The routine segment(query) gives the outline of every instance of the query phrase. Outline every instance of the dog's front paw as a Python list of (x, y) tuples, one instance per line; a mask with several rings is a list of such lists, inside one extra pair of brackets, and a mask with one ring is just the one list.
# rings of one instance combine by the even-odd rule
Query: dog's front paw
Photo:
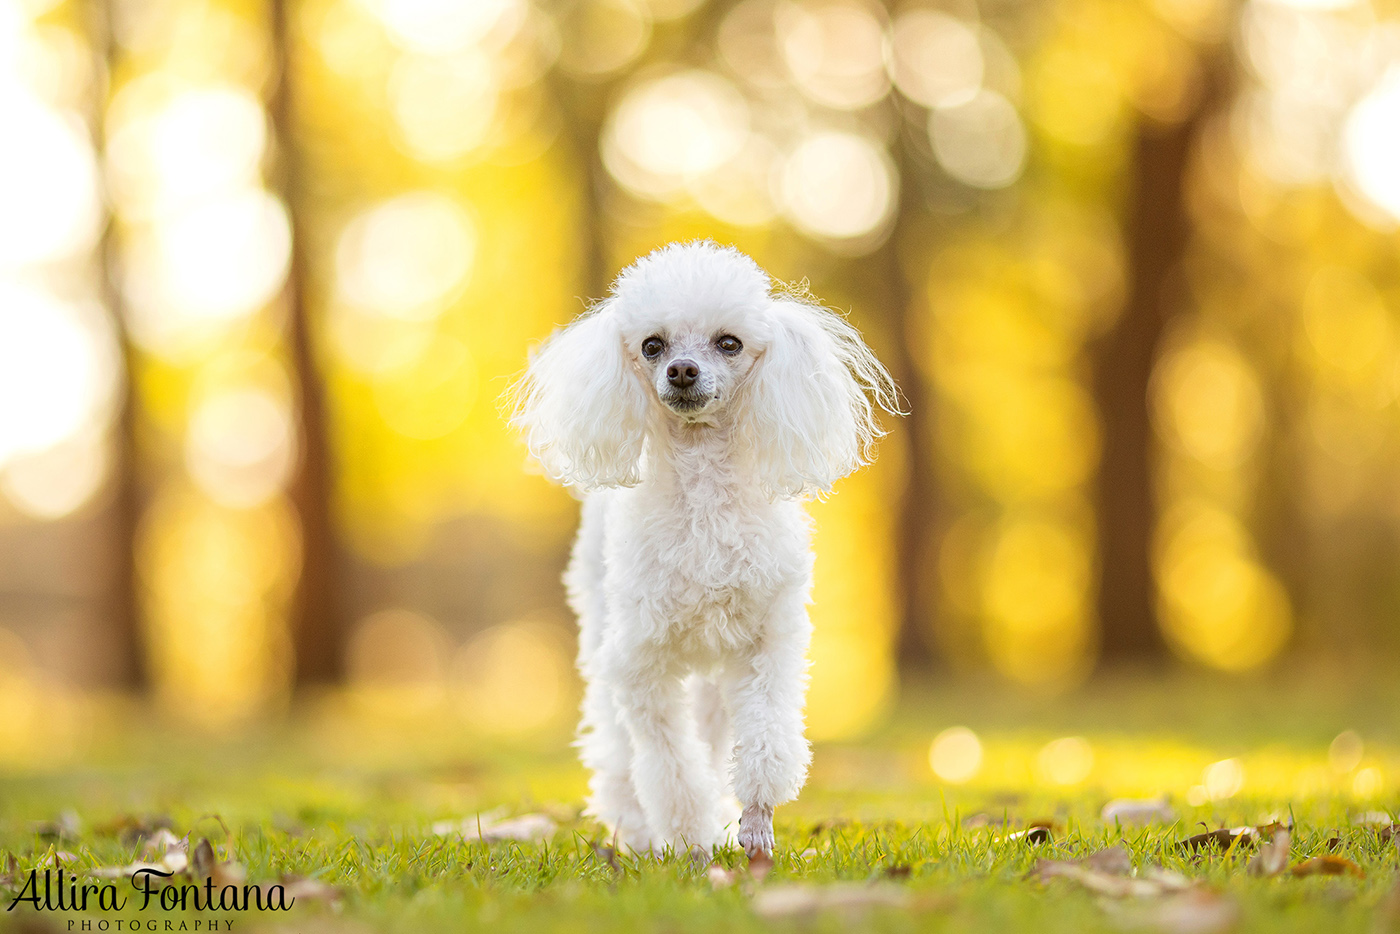
[(752, 858), (760, 854), (771, 855), (775, 844), (775, 838), (772, 821), (774, 808), (770, 805), (750, 805), (744, 808), (740, 818), (738, 833), (738, 842), (748, 856)]

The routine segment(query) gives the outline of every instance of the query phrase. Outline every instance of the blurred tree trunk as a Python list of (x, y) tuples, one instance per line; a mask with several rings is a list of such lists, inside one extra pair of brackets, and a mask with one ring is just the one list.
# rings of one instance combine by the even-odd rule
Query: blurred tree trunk
[(1104, 434), (1098, 480), (1098, 518), (1101, 565), (1098, 611), (1102, 629), (1101, 659), (1105, 663), (1158, 663), (1166, 658), (1166, 646), (1156, 614), (1151, 549), (1156, 518), (1153, 470), (1153, 434), (1150, 416), (1150, 381), (1164, 327), (1175, 303), (1169, 294), (1191, 235), (1184, 188), (1191, 152), (1217, 97), (1219, 68), (1212, 69), (1192, 111), (1180, 123), (1162, 124), (1144, 116), (1140, 118), (1127, 232), (1128, 292), (1121, 317), (1097, 348), (1094, 387)]
[[(145, 646), (141, 628), (141, 618), (135, 554), (138, 531), (145, 503), (139, 466), (139, 404), (135, 375), (135, 352), (126, 333), (119, 292), (113, 278), (119, 256), (113, 220), (109, 217), (98, 248), (100, 266), (99, 288), (119, 338), (125, 384), (114, 432), (112, 484), (115, 492), (111, 502), (110, 531), (113, 557), (107, 611), (103, 614), (111, 626), (114, 656), (110, 664), (111, 675), (117, 687), (140, 691), (148, 686)], [(111, 0), (98, 0), (89, 8), (94, 45), (102, 59), (98, 73), (107, 78), (116, 59), (114, 6)], [(106, 141), (106, 96), (111, 92), (106, 81), (99, 81), (93, 98), (91, 115), (96, 147), (104, 152)]]
[(936, 659), (933, 610), (928, 601), (929, 588), (924, 581), (937, 523), (938, 490), (931, 451), (926, 448), (931, 417), (921, 373), (910, 346), (911, 320), (923, 309), (923, 301), (910, 286), (910, 270), (900, 250), (922, 217), (923, 202), (901, 137), (890, 149), (901, 185), (895, 227), (870, 266), (881, 273), (887, 302), (890, 354), (884, 359), (898, 384), (907, 414), (901, 418), (881, 415), (886, 426), (905, 435), (906, 480), (899, 499), (896, 526), (897, 566), (901, 628), (896, 645), (897, 661), (902, 673), (926, 673)]
[(291, 12), (288, 0), (271, 0), (270, 8), (276, 88), (268, 106), (280, 152), (279, 186), (292, 222), (292, 256), (283, 297), (288, 314), (291, 357), (299, 404), (300, 461), (290, 492), (301, 526), (302, 566), (290, 624), (295, 656), (295, 689), (339, 681), (343, 670), (344, 628), (339, 612), (337, 571), (339, 558), (330, 510), (331, 479), (324, 393), (303, 288), (305, 272), (305, 230), (301, 222), (302, 176), (294, 116), (294, 76), (291, 59)]

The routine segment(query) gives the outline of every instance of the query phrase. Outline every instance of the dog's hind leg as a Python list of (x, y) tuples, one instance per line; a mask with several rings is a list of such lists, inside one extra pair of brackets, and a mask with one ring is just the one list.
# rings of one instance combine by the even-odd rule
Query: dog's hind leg
[(729, 716), (718, 685), (711, 679), (696, 675), (689, 679), (693, 708), (700, 737), (709, 748), (711, 764), (723, 790), (728, 792), (733, 749), (733, 739)]
[(580, 760), (591, 772), (585, 813), (603, 823), (619, 845), (630, 847), (639, 852), (651, 850), (652, 841), (647, 820), (634, 790), (631, 773), (632, 751), (630, 739), (620, 719), (610, 691), (594, 679), (586, 687), (582, 707), (582, 718), (576, 743), (580, 751)]
[(639, 851), (650, 849), (651, 840), (646, 819), (633, 789), (630, 774), (632, 752), (629, 736), (620, 720), (614, 698), (604, 682), (595, 674), (597, 655), (606, 632), (607, 609), (603, 594), (603, 534), (607, 494), (592, 494), (583, 504), (580, 527), (564, 579), (570, 604), (579, 618), (579, 645), (578, 668), (586, 683), (576, 743), (582, 764), (591, 771), (585, 813), (603, 823), (619, 843)]
[(741, 808), (732, 791), (732, 772), (734, 741), (730, 718), (719, 686), (713, 679), (695, 675), (690, 682), (692, 702), (699, 734), (709, 749), (711, 763), (720, 788), (721, 802), (721, 819), (726, 829), (725, 844), (732, 845)]
[(616, 688), (619, 708), (633, 747), (632, 775), (634, 788), (653, 834), (653, 849), (668, 847), (679, 853), (692, 846), (711, 848), (723, 840), (719, 784), (711, 764), (709, 745), (700, 739), (682, 675), (647, 646), (634, 645), (606, 653), (618, 668), (607, 678)]

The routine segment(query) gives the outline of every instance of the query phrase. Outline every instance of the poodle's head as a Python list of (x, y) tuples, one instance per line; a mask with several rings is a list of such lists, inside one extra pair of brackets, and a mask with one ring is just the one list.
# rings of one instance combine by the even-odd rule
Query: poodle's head
[(648, 436), (675, 424), (726, 431), (737, 463), (751, 470), (761, 485), (778, 495), (806, 495), (828, 490), (833, 481), (868, 461), (872, 440), (881, 434), (870, 398), (888, 411), (897, 412), (896, 391), (890, 377), (843, 318), (819, 306), (775, 292), (772, 280), (751, 259), (735, 250), (705, 241), (668, 245), (636, 261), (619, 275), (608, 298), (544, 343), (517, 387), (514, 423), (523, 430), (532, 453), (553, 478), (586, 489), (638, 483)]

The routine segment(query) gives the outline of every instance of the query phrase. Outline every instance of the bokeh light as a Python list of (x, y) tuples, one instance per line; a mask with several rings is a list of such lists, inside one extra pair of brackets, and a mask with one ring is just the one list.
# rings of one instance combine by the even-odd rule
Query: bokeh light
[(880, 233), (892, 216), (898, 190), (898, 179), (886, 155), (877, 144), (865, 136), (841, 131), (824, 131), (815, 133), (801, 141), (788, 157), (781, 173), (781, 189), (785, 213), (797, 228), (817, 237), (839, 242), (856, 240)]
[(843, 0), (823, 0), (823, 2), (802, 4), (784, 1), (776, 10), (778, 44), (785, 62), (798, 88), (815, 102), (842, 110), (868, 107), (888, 93), (889, 80), (885, 73), (884, 56), (885, 38), (880, 7)]
[(437, 192), (425, 191), (399, 195), (360, 214), (345, 227), (336, 249), (337, 297), (349, 306), (363, 312), (390, 318), (413, 320), (436, 317), (466, 283), (471, 272), (476, 246), (476, 228), (467, 213), (452, 198)]
[(601, 140), (603, 162), (620, 183), (644, 197), (664, 198), (680, 192), (686, 182), (717, 169), (741, 152), (748, 128), (748, 109), (743, 97), (722, 77), (708, 72), (686, 71), (647, 82), (630, 90), (612, 113)]
[(1093, 747), (1084, 737), (1071, 736), (1054, 740), (1048, 743), (1037, 753), (1035, 766), (1038, 777), (1049, 785), (1072, 786), (1084, 782), (1092, 772), (1094, 764)]
[(912, 100), (929, 107), (953, 107), (971, 100), (982, 85), (984, 70), (983, 54), (976, 26), (933, 9), (915, 8), (899, 15), (894, 22), (891, 46), (891, 73), (900, 91)]
[(930, 116), (929, 131), (934, 152), (941, 166), (954, 178), (974, 187), (988, 189), (1003, 188), (1015, 181), (1023, 169), (1027, 153), (1027, 138), (1019, 116), (1014, 106), (997, 92), (976, 91), (970, 98), (935, 107)]
[(1400, 66), (1392, 66), (1374, 90), (1355, 105), (1348, 116), (1344, 130), (1344, 152), (1349, 180), (1375, 205), (1400, 222), (1400, 181), (1394, 167), (1400, 160)]
[(983, 750), (981, 742), (975, 733), (966, 727), (957, 726), (946, 729), (935, 737), (930, 748), (929, 759), (931, 769), (941, 780), (951, 784), (963, 784), (973, 779), (981, 769), (983, 758)]

